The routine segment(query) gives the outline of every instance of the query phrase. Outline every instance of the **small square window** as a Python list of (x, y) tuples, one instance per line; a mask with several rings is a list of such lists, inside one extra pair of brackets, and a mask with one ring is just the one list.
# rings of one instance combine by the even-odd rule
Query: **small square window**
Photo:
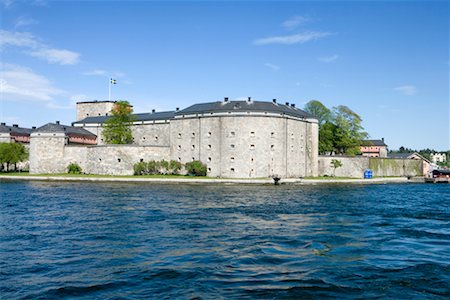
[(195, 145), (192, 145), (191, 148), (193, 150), (195, 150)]
[(178, 162), (181, 162), (181, 157), (178, 157)]
[(210, 148), (211, 150), (212, 146), (210, 144), (207, 146), (209, 150)]
[(208, 168), (208, 172), (211, 172), (211, 168)]
[(192, 157), (192, 161), (195, 161), (195, 157)]
[(253, 163), (254, 162), (254, 158), (251, 158), (251, 162)]
[(231, 162), (234, 162), (235, 160), (234, 156), (233, 158), (232, 156), (230, 159)]
[(192, 137), (195, 137), (195, 132), (192, 132)]
[(255, 132), (251, 131), (253, 132), (250, 132), (250, 136), (253, 137), (255, 137)]
[(273, 145), (271, 145), (270, 148), (273, 152), (275, 148), (275, 146)]
[(143, 137), (141, 138), (144, 140), (147, 138)]
[(235, 136), (235, 132), (233, 131), (231, 131), (230, 134), (231, 137), (234, 137)]
[(141, 157), (140, 162), (144, 162), (144, 159), (142, 158)]
[(178, 138), (181, 138), (182, 136), (182, 134), (180, 133), (178, 133)]
[(177, 148), (179, 150), (181, 150), (181, 145), (178, 145)]
[(117, 159), (120, 164), (121, 160), (121, 159), (119, 158)]
[(211, 157), (208, 157), (207, 161), (208, 159), (208, 162), (211, 162), (212, 158), (211, 160)]
[(235, 172), (235, 169), (233, 168), (230, 169), (231, 172)]
[(236, 145), (232, 144), (229, 146), (234, 149), (236, 147), (234, 146)]
[[(155, 141), (158, 141), (158, 136), (155, 136), (154, 140), (155, 138)], [(144, 139), (145, 139), (145, 138), (144, 137)]]
[(275, 133), (273, 132), (271, 132), (271, 136), (272, 138), (275, 137)]
[(251, 144), (250, 147), (251, 150), (255, 149), (255, 145), (253, 144)]
[(208, 132), (207, 136), (210, 137), (212, 136), (212, 133), (210, 132)]

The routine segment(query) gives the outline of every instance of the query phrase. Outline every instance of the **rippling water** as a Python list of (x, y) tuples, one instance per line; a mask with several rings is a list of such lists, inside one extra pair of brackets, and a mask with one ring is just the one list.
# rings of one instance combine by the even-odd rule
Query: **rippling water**
[(17, 182), (2, 181), (0, 185), (0, 299), (33, 298), (49, 299), (56, 298), (115, 299), (156, 298), (206, 299), (301, 298), (422, 298), (447, 299), (450, 295), (450, 185), (417, 184), (360, 186), (348, 185), (312, 186), (228, 186)]

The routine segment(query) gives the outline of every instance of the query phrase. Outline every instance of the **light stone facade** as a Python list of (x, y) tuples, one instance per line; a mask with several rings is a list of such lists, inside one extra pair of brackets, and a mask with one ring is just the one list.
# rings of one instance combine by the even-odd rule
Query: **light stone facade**
[(115, 101), (95, 101), (91, 102), (78, 102), (77, 105), (77, 121), (89, 117), (103, 116), (107, 116), (111, 111), (114, 105)]
[[(97, 146), (80, 145), (75, 147), (69, 144), (63, 134), (35, 133), (31, 134), (30, 173), (64, 173), (71, 162), (79, 163), (85, 173), (119, 175), (132, 174), (134, 164), (140, 161), (159, 160), (174, 160), (184, 163), (199, 159), (208, 167), (208, 176), (230, 178), (265, 178), (272, 176), (285, 178), (318, 176), (318, 125), (316, 119), (291, 115), (274, 111), (232, 111), (195, 114), (177, 114), (173, 117), (164, 119), (137, 121), (132, 124), (133, 144), (124, 146), (104, 145), (102, 134), (102, 123), (82, 121), (88, 114), (93, 117), (104, 116), (112, 109), (114, 102), (102, 101), (104, 102), (78, 103), (77, 108), (77, 126), (85, 129), (97, 136)], [(286, 110), (300, 111), (292, 107), (273, 103), (275, 107), (282, 106)]]

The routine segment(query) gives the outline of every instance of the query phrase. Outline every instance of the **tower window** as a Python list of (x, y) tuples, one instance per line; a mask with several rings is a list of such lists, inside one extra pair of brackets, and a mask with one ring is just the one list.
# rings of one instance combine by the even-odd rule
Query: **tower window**
[(255, 132), (251, 131), (253, 132), (250, 132), (250, 137), (255, 137)]
[(231, 131), (230, 134), (231, 137), (234, 137), (235, 136), (235, 132), (233, 131)]
[(255, 149), (255, 145), (253, 144), (251, 144), (250, 147), (251, 150)]

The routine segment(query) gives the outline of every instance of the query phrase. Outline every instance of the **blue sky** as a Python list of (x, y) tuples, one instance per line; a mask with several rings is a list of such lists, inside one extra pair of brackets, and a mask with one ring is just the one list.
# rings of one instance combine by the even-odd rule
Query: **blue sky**
[(1, 86), (0, 118), (2, 122), (30, 127), (57, 120), (67, 124), (75, 120), (75, 101), (108, 99), (109, 77), (115, 78), (119, 83), (112, 88), (112, 99), (125, 99), (134, 104), (135, 113), (188, 107), (192, 103), (251, 97), (256, 100), (291, 102), (302, 108), (310, 99), (318, 99), (328, 106), (346, 105), (361, 115), (365, 129), (373, 139), (384, 137), (391, 150), (399, 147), (449, 149), (449, 5), (447, 1), (408, 2), (404, 1), (364, 1), (356, 2), (334, 1), (297, 1), (281, 2), (231, 1), (227, 2), (211, 1), (85, 1), (1, 0), (0, 52), (1, 56), (0, 82)]

